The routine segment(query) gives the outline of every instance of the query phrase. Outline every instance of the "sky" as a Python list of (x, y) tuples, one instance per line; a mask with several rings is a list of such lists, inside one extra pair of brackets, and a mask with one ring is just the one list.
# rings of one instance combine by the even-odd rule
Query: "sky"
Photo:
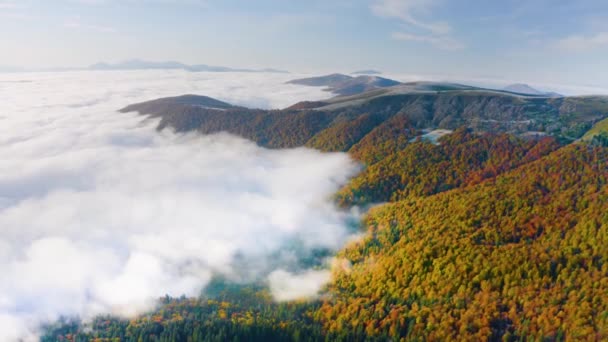
[(433, 0), (128, 0), (0, 0), (0, 65), (36, 67), (85, 66), (101, 61), (115, 62), (135, 58), (158, 61), (173, 60), (184, 62), (247, 68), (269, 67), (299, 72), (346, 72), (370, 68), (386, 72), (465, 80), (502, 79), (548, 84), (608, 87), (608, 2), (601, 0), (463, 0), (459, 1)]

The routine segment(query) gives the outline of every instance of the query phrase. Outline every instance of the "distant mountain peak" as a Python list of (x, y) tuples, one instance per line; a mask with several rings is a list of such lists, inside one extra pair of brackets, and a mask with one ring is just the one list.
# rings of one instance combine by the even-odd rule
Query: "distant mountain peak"
[(527, 84), (521, 83), (517, 83), (506, 86), (503, 90), (519, 94), (552, 97), (562, 97), (562, 95), (555, 93), (549, 92), (545, 92), (532, 87)]
[(113, 64), (112, 63), (100, 62), (92, 65), (87, 69), (94, 70), (183, 70), (193, 72), (256, 72), (279, 73), (288, 73), (287, 71), (269, 68), (263, 69), (252, 69), (234, 68), (219, 66), (214, 66), (203, 64), (189, 65), (175, 61), (165, 61), (161, 62), (147, 61), (139, 59), (132, 59)]
[(515, 84), (511, 84), (504, 88), (504, 90), (517, 93), (533, 95), (541, 95), (544, 93), (532, 87), (527, 84), (521, 83), (517, 83)]
[(187, 66), (181, 63), (173, 61), (159, 62), (154, 62), (146, 61), (138, 59), (125, 60), (125, 61), (114, 64), (103, 62), (97, 63), (89, 67), (90, 69), (97, 70), (124, 70), (147, 69), (183, 69), (187, 67)]
[(131, 105), (119, 110), (122, 112), (128, 112), (132, 111), (147, 112), (153, 114), (159, 114), (167, 108), (171, 107), (175, 108), (180, 107), (186, 107), (210, 110), (221, 111), (237, 108), (239, 108), (231, 104), (206, 96), (188, 94), (180, 96), (163, 98)]
[(402, 84), (397, 81), (372, 75), (361, 75), (354, 77), (337, 73), (322, 76), (292, 80), (286, 83), (311, 86), (327, 87), (327, 91), (343, 96), (356, 95), (368, 91), (380, 88), (385, 88)]

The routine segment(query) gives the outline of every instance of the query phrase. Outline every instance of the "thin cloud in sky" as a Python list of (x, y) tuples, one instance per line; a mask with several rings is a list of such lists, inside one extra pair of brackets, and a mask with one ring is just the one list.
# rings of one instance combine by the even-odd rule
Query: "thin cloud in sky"
[[(467, 0), (463, 2), (443, 0), (344, 0), (322, 1), (232, 0), (228, 1), (202, 0), (0, 0), (0, 31), (11, 32), (0, 43), (0, 65), (34, 69), (87, 66), (103, 61), (139, 58), (157, 61), (173, 60), (189, 64), (203, 64), (252, 69), (270, 68), (294, 71), (313, 70), (317, 73), (348, 72), (353, 70), (374, 69), (390, 72), (425, 74), (434, 73), (465, 75), (470, 78), (492, 75), (503, 77), (529, 78), (537, 82), (580, 85), (589, 84), (606, 87), (608, 80), (604, 55), (608, 51), (607, 32), (608, 1), (586, 0), (555, 3), (549, 0), (509, 1)], [(572, 72), (572, 63), (578, 63), (577, 73)]]
[(376, 15), (389, 18), (396, 18), (406, 23), (429, 31), (434, 34), (443, 35), (450, 33), (451, 29), (450, 24), (443, 22), (424, 21), (416, 18), (416, 14), (422, 12), (428, 12), (429, 9), (436, 4), (437, 0), (377, 0), (371, 6), (372, 10)]
[(574, 52), (584, 52), (600, 47), (604, 47), (608, 46), (608, 32), (600, 32), (589, 35), (572, 35), (559, 40), (555, 42), (554, 47), (560, 50)]
[[(433, 7), (437, 5), (438, 0), (376, 0), (371, 4), (371, 9), (374, 14), (381, 17), (397, 19), (402, 22), (403, 26), (410, 29), (409, 32), (398, 31), (393, 33), (392, 36), (396, 40), (421, 42), (428, 43), (440, 49), (455, 50), (464, 48), (463, 44), (455, 39), (451, 36), (452, 28), (448, 22), (419, 19), (420, 15), (429, 13)], [(422, 34), (411, 32), (415, 30), (426, 32)]]

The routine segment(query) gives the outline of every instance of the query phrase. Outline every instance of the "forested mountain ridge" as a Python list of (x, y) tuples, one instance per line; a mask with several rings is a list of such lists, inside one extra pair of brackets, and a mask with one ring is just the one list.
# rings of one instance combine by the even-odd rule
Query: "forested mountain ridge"
[(361, 327), (367, 335), (394, 337), (423, 337), (430, 340), (517, 340), (531, 338), (535, 340), (603, 340), (608, 338), (608, 248), (608, 149), (577, 144), (562, 148), (542, 158), (484, 182), (427, 197), (413, 197), (372, 209), (367, 218), (368, 233), (365, 239), (346, 248), (341, 255), (352, 265), (347, 272), (337, 272), (329, 290), (332, 296), (318, 313), (329, 332)]
[[(43, 340), (100, 341), (362, 341), (477, 340), (504, 341), (537, 340), (552, 341), (608, 339), (608, 189), (608, 149), (588, 138), (571, 144), (563, 134), (530, 138), (524, 131), (515, 136), (501, 126), (490, 130), (463, 124), (434, 144), (420, 140), (421, 128), (434, 128), (401, 97), (433, 98), (431, 93), (375, 97), (362, 103), (331, 110), (322, 109), (256, 110), (237, 107), (211, 108), (209, 98), (176, 98), (127, 108), (161, 118), (160, 129), (170, 127), (180, 131), (199, 130), (202, 134), (225, 130), (253, 140), (266, 147), (291, 147), (304, 145), (328, 151), (347, 151), (367, 167), (336, 195), (336, 201), (344, 206), (385, 203), (372, 207), (363, 221), (364, 237), (346, 246), (338, 255), (332, 279), (317, 301), (276, 303), (270, 297), (265, 284), (220, 287), (221, 291), (204, 292), (200, 299), (162, 299), (159, 309), (131, 320), (102, 317), (89, 324), (68, 321), (50, 326)], [(581, 98), (547, 99), (525, 99), (523, 108), (518, 97), (497, 100), (478, 93), (483, 102), (517, 103), (512, 112), (531, 117), (531, 108), (552, 108), (563, 121), (590, 124), (604, 115), (603, 98), (586, 102)], [(444, 94), (463, 102), (467, 94)], [(595, 135), (603, 130), (602, 122), (590, 134)], [(469, 115), (494, 117), (498, 112)], [(303, 107), (326, 106), (326, 101)]]
[(386, 90), (372, 91), (352, 97), (337, 97), (326, 101), (301, 103), (284, 110), (266, 110), (238, 107), (217, 109), (185, 104), (179, 98), (170, 98), (135, 104), (122, 109), (123, 112), (135, 111), (161, 119), (158, 129), (170, 127), (180, 132), (197, 130), (204, 134), (225, 131), (253, 140), (262, 146), (274, 148), (294, 147), (304, 145), (325, 150), (347, 151), (375, 129), (386, 129), (396, 121), (406, 121), (412, 129), (454, 129), (464, 126), (472, 128), (475, 132), (508, 133), (520, 135), (549, 135), (569, 141), (580, 138), (597, 122), (608, 117), (608, 96), (555, 98), (529, 97), (479, 90), (413, 91), (397, 88), (390, 91)]
[(504, 134), (476, 134), (464, 127), (449, 135), (440, 138), (438, 145), (420, 141), (412, 142), (397, 152), (387, 155), (378, 162), (371, 164), (356, 177), (336, 195), (338, 202), (343, 206), (371, 204), (402, 200), (413, 197), (429, 196), (466, 185), (476, 184), (540, 158), (552, 152), (560, 146), (555, 139), (547, 137), (540, 139), (524, 139)]
[(582, 138), (582, 139), (591, 143), (597, 145), (608, 147), (608, 119), (604, 119), (593, 126)]

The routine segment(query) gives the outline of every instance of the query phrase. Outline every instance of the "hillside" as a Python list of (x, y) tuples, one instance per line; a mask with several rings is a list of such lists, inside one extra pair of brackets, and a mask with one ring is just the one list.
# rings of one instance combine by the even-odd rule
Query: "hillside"
[[(504, 134), (496, 135), (487, 134), (477, 135), (466, 129), (460, 129), (452, 134), (440, 138), (438, 145), (420, 141), (411, 143), (395, 153), (388, 154), (376, 162), (363, 159), (370, 165), (337, 194), (338, 203), (344, 206), (359, 205), (403, 200), (412, 197), (428, 196), (460, 187), (466, 184), (475, 184), (538, 159), (557, 149), (560, 145), (553, 139), (548, 137), (537, 140), (522, 139)], [(357, 150), (378, 150), (378, 148), (366, 147)]]
[(239, 108), (228, 103), (205, 96), (191, 95), (183, 95), (181, 96), (165, 98), (149, 101), (142, 104), (128, 106), (123, 109), (124, 112), (135, 111), (135, 110), (144, 112), (155, 115), (159, 115), (177, 109), (183, 109), (194, 108), (220, 110), (234, 109)]
[[(607, 263), (608, 248), (608, 149), (584, 144), (574, 144), (559, 148), (551, 141), (528, 142), (504, 135), (476, 137), (463, 129), (443, 138), (440, 146), (414, 142), (397, 155), (419, 158), (427, 162), (407, 185), (424, 191), (408, 191), (390, 203), (372, 208), (364, 221), (365, 237), (347, 246), (338, 256), (333, 278), (320, 301), (273, 303), (264, 284), (234, 286), (226, 284), (198, 299), (179, 299), (163, 298), (159, 309), (131, 321), (102, 316), (89, 325), (69, 321), (50, 327), (44, 341), (54, 341), (60, 337), (83, 341), (94, 337), (149, 341), (226, 340), (302, 341), (437, 340), (602, 340), (608, 337)], [(385, 172), (406, 175), (415, 168), (404, 170), (401, 163), (387, 163)], [(418, 153), (429, 148), (440, 148), (429, 157)], [(439, 182), (439, 188), (425, 186), (427, 180)], [(375, 153), (376, 145), (368, 145), (368, 153)]]
[(485, 182), (428, 197), (410, 197), (399, 202), (374, 208), (367, 217), (368, 234), (365, 239), (347, 248), (339, 255), (349, 261), (348, 272), (338, 271), (329, 291), (332, 295), (318, 314), (327, 329), (339, 335), (342, 330), (359, 329), (368, 336), (421, 337), (432, 340), (514, 340), (531, 338), (545, 340), (602, 340), (608, 338), (608, 302), (603, 294), (607, 293), (608, 225), (608, 149), (590, 148), (585, 145), (572, 145)]
[(593, 126), (582, 138), (582, 140), (587, 141), (595, 145), (599, 145), (601, 146), (608, 147), (608, 119), (604, 119)]

